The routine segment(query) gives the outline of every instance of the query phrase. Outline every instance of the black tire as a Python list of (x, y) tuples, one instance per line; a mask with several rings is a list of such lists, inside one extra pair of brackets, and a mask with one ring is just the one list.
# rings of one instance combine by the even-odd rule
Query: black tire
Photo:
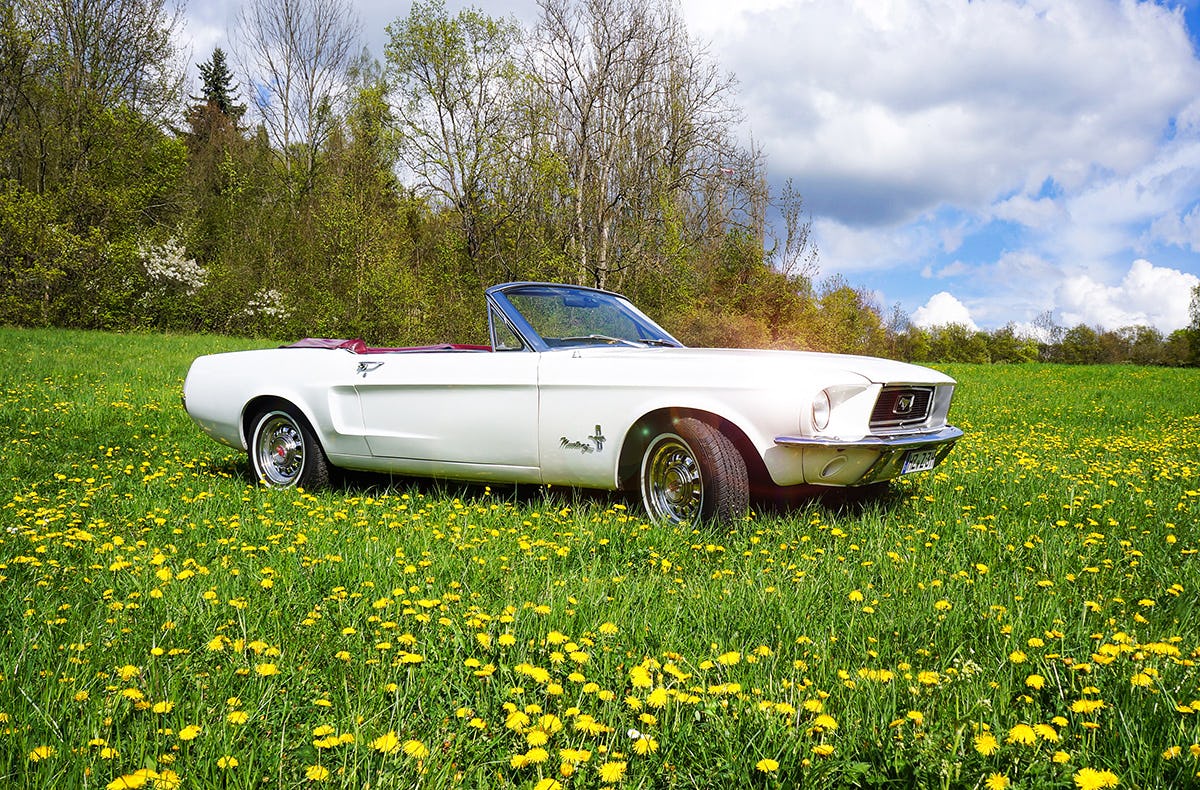
[(704, 522), (731, 523), (743, 517), (749, 508), (749, 482), (746, 462), (730, 439), (714, 427), (694, 418), (682, 418), (673, 422), (672, 430), (662, 431), (649, 443), (643, 455), (639, 483), (644, 508), (652, 522), (693, 526)]
[(271, 487), (286, 488), (297, 486), (309, 489), (319, 489), (327, 486), (330, 478), (330, 467), (324, 451), (304, 417), (291, 405), (283, 405), (261, 413), (254, 418), (248, 452), (251, 467), (256, 478)]

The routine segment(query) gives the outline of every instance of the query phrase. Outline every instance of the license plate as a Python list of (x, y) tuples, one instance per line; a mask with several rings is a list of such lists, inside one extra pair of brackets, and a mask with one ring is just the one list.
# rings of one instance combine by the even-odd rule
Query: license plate
[(936, 464), (936, 449), (919, 449), (908, 452), (904, 460), (901, 474), (904, 474), (926, 471), (933, 469)]

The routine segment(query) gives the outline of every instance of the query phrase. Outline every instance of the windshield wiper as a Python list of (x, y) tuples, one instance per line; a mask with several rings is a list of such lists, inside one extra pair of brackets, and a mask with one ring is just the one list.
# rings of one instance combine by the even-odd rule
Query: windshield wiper
[(609, 344), (617, 344), (640, 348), (645, 347), (645, 341), (641, 342), (599, 334), (591, 334), (584, 336), (574, 336), (558, 338), (559, 342), (570, 342), (597, 341)]
[(638, 338), (638, 342), (646, 345), (676, 348), (680, 348), (683, 346), (676, 341), (654, 338)]

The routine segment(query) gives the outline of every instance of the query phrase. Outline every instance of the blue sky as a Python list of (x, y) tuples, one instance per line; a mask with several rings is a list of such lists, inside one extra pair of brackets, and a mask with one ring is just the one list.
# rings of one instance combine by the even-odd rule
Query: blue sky
[[(852, 284), (870, 289), (886, 311), (898, 303), (916, 322), (928, 325), (956, 322), (993, 330), (1011, 322), (1025, 327), (1046, 310), (1064, 327), (1080, 323), (1107, 328), (1146, 323), (1166, 333), (1187, 325), (1190, 292), (1200, 278), (1200, 0), (1148, 2), (1103, 0), (680, 0), (689, 30), (738, 81), (745, 136), (763, 147), (775, 185), (791, 177), (811, 212), (823, 275), (840, 273)], [(194, 61), (204, 61), (215, 44), (224, 46), (239, 4), (233, 0), (194, 1), (186, 11)], [(381, 55), (386, 24), (408, 13), (407, 1), (355, 0), (368, 48)], [(448, 2), (452, 10), (468, 4), (531, 24), (537, 19), (536, 0)]]

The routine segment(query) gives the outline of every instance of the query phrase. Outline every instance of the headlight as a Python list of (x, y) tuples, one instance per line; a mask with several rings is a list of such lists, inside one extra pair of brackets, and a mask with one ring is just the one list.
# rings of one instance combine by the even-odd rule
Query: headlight
[(831, 410), (831, 404), (828, 392), (823, 390), (815, 396), (812, 405), (812, 417), (814, 428), (819, 431), (823, 431), (828, 427)]

